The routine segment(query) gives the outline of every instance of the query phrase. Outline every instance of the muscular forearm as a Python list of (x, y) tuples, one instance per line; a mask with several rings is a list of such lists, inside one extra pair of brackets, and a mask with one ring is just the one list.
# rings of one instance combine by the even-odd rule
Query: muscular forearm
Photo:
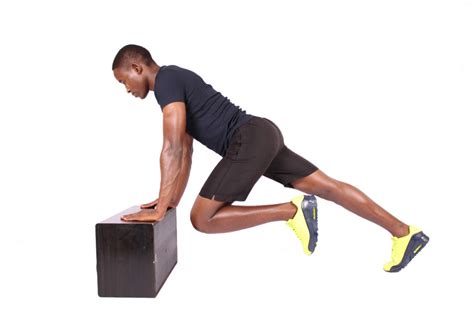
[(179, 203), (186, 188), (190, 173), (192, 162), (192, 153), (186, 150), (184, 151), (182, 159), (180, 172), (178, 177), (176, 186), (172, 200), (172, 204), (170, 206), (176, 207)]
[(160, 214), (164, 214), (170, 205), (171, 205), (175, 190), (176, 190), (182, 163), (183, 150), (164, 149), (161, 154), (160, 158), (161, 180), (160, 185), (159, 200), (157, 205), (154, 209)]

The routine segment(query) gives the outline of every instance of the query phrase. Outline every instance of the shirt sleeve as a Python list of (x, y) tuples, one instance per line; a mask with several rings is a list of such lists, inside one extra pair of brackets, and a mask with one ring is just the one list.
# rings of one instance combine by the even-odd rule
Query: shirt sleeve
[(157, 92), (156, 94), (157, 100), (162, 110), (167, 105), (171, 103), (180, 101), (185, 102), (185, 94), (184, 83), (182, 79), (177, 72), (173, 71), (167, 70), (167, 72), (163, 73), (157, 86)]

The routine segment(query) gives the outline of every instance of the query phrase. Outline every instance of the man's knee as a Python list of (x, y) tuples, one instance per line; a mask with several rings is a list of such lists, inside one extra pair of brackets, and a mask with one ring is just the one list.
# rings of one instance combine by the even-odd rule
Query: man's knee
[(197, 230), (204, 233), (211, 233), (213, 232), (211, 219), (221, 208), (227, 205), (230, 205), (231, 203), (222, 201), (212, 200), (198, 196), (195, 202), (191, 211), (190, 218), (193, 227)]
[(206, 219), (201, 216), (199, 216), (197, 211), (193, 210), (192, 209), (190, 218), (192, 225), (197, 231), (205, 233), (208, 231), (207, 226), (208, 219)]

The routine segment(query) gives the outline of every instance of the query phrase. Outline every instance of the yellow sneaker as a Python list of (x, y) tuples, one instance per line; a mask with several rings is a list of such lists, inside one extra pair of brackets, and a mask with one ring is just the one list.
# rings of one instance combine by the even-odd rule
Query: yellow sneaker
[(311, 255), (316, 246), (318, 235), (317, 205), (317, 204), (315, 195), (302, 195), (294, 197), (291, 202), (298, 208), (293, 218), (288, 220), (287, 224), (295, 233), (300, 240), (306, 255)]
[(398, 272), (408, 264), (419, 252), (419, 251), (425, 247), (429, 240), (429, 237), (424, 234), (420, 229), (414, 226), (409, 226), (409, 234), (400, 238), (392, 237), (393, 242), (392, 251), (392, 260), (384, 265), (384, 270), (387, 272)]

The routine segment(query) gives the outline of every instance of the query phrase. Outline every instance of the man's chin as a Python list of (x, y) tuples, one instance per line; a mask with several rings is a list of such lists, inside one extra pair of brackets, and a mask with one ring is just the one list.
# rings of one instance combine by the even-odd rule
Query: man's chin
[(143, 94), (145, 95), (140, 95), (139, 98), (141, 99), (145, 99), (147, 97), (148, 93), (148, 91), (147, 91)]

